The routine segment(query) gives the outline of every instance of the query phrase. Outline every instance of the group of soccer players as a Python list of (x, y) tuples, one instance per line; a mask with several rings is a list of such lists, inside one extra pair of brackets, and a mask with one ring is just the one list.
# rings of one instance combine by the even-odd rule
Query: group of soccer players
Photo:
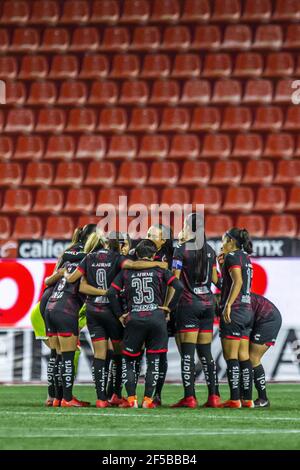
[[(161, 395), (167, 372), (168, 337), (174, 335), (181, 358), (181, 371), (184, 397), (171, 407), (197, 408), (198, 404), (195, 392), (195, 351), (200, 359), (208, 389), (208, 398), (205, 407), (249, 408), (270, 406), (266, 391), (265, 372), (260, 360), (270, 346), (274, 344), (281, 325), (281, 316), (277, 308), (264, 297), (251, 293), (252, 267), (250, 258), (252, 242), (246, 229), (230, 228), (223, 236), (222, 251), (218, 256), (206, 241), (203, 216), (193, 212), (185, 218), (178, 245), (174, 245), (171, 229), (161, 224), (150, 226), (146, 238), (132, 248), (129, 235), (114, 231), (106, 238), (96, 225), (90, 224), (75, 231), (71, 245), (60, 258), (52, 275), (46, 279), (46, 287), (40, 302), (32, 312), (32, 321), (37, 337), (44, 338), (50, 350), (47, 372), (48, 378), (48, 406), (58, 407), (89, 406), (73, 396), (73, 385), (76, 372), (76, 360), (79, 350), (79, 331), (87, 324), (94, 351), (92, 374), (96, 390), (96, 408), (115, 406), (123, 408), (138, 408), (136, 389), (139, 378), (142, 358), (145, 352), (147, 366), (142, 408), (155, 408), (162, 405)], [(220, 320), (220, 333), (231, 399), (221, 402), (216, 364), (211, 353), (214, 321), (217, 315)], [(253, 380), (259, 397), (253, 402), (252, 395)], [(220, 296), (212, 294), (212, 283), (221, 291)], [(126, 389), (127, 398), (122, 397), (122, 388)], [(36, 325), (41, 325), (45, 332), (40, 332)]]

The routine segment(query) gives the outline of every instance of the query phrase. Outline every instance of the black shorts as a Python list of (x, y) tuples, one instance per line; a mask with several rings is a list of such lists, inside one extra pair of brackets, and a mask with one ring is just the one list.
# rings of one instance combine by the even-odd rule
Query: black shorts
[(236, 307), (234, 305), (231, 309), (231, 323), (225, 323), (222, 313), (220, 320), (220, 337), (226, 339), (238, 340), (245, 339), (249, 339), (253, 318), (253, 314), (252, 309), (250, 304), (246, 304)]
[(47, 336), (49, 337), (54, 336), (65, 336), (67, 337), (72, 335), (79, 336), (79, 329), (78, 325), (79, 311), (82, 306), (82, 303), (74, 297), (70, 297), (61, 301), (48, 301), (47, 306), (45, 312), (45, 320)]
[(45, 313), (47, 304), (50, 297), (54, 289), (54, 286), (48, 286), (44, 291), (40, 300), (40, 311), (42, 316), (45, 322)]
[(136, 357), (140, 355), (144, 343), (148, 353), (163, 353), (168, 351), (168, 337), (167, 324), (164, 311), (158, 309), (151, 312), (147, 312), (131, 313), (130, 315), (124, 331), (123, 348), (123, 354), (130, 357)]
[(215, 300), (213, 295), (203, 295), (203, 300), (196, 301), (189, 305), (180, 305), (177, 310), (176, 315), (176, 327), (178, 333), (192, 332), (194, 331), (200, 333), (213, 333), (213, 327), (215, 311)]
[(87, 325), (92, 342), (95, 342), (103, 340), (111, 339), (112, 342), (119, 342), (122, 340), (123, 334), (124, 329), (120, 321), (116, 318), (111, 310), (108, 306), (87, 303), (86, 317), (87, 319)]
[(258, 320), (254, 322), (250, 337), (250, 341), (253, 343), (262, 345), (264, 344), (268, 346), (272, 346), (275, 344), (282, 322), (282, 318), (280, 313), (277, 309), (277, 313), (275, 310), (272, 315), (265, 319), (263, 318)]

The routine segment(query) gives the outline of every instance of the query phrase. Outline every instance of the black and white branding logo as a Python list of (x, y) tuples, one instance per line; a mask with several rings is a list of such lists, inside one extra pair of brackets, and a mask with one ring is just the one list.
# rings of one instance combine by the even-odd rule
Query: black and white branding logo
[(66, 249), (70, 245), (70, 241), (49, 239), (45, 239), (43, 240), (22, 240), (19, 242), (18, 253), (18, 257), (26, 259), (46, 259), (57, 258), (61, 256)]

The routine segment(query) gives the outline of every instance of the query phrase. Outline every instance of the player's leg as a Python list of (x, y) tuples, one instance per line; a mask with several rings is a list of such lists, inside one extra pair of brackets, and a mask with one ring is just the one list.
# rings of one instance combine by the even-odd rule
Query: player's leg
[(93, 339), (94, 356), (93, 365), (93, 374), (95, 383), (96, 391), (97, 396), (96, 407), (101, 408), (110, 406), (107, 400), (106, 387), (106, 368), (107, 346), (108, 342), (106, 337), (104, 336), (97, 338)]
[(105, 315), (105, 320), (107, 327), (107, 331), (110, 338), (113, 350), (113, 366), (114, 370), (113, 383), (112, 394), (109, 401), (111, 405), (119, 406), (123, 402), (122, 395), (122, 341), (124, 328), (123, 327), (119, 320), (114, 317), (108, 309)]
[(242, 407), (254, 408), (254, 404), (252, 399), (253, 379), (253, 369), (251, 361), (249, 357), (249, 337), (243, 336), (240, 341), (239, 356), (240, 374), (241, 374), (240, 378), (241, 384), (241, 391)]
[(263, 366), (261, 363), (261, 359), (268, 350), (269, 346), (265, 344), (257, 344), (250, 342), (250, 358), (253, 368), (254, 384), (258, 394), (258, 398), (254, 402), (255, 407), (269, 407), (270, 403), (267, 396), (266, 383), (265, 371)]
[(222, 345), (224, 358), (227, 364), (227, 374), (228, 382), (230, 390), (230, 400), (225, 402), (222, 406), (226, 407), (239, 408), (241, 407), (240, 394), (240, 369), (238, 357), (240, 342), (240, 338), (233, 339), (224, 337), (222, 340)]
[(208, 399), (204, 406), (207, 407), (218, 407), (220, 404), (220, 398), (218, 382), (218, 378), (216, 364), (212, 356), (211, 350), (211, 346), (213, 335), (213, 331), (205, 331), (201, 330), (198, 335), (196, 349), (199, 358), (201, 362), (206, 382), (208, 389)]

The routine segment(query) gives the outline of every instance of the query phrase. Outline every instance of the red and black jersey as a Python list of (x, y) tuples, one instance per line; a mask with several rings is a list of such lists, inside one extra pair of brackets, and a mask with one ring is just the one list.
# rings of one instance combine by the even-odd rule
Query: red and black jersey
[(86, 255), (87, 254), (83, 251), (84, 249), (84, 245), (80, 242), (75, 244), (66, 250), (63, 254), (59, 261), (57, 268), (58, 269), (60, 268), (68, 262), (71, 263), (75, 262), (80, 262)]
[(200, 283), (195, 279), (196, 263), (196, 256), (197, 250), (191, 249), (191, 241), (180, 244), (174, 251), (172, 267), (176, 270), (181, 270), (180, 279), (184, 287), (184, 291), (179, 304), (190, 304), (196, 301), (201, 300), (203, 295), (211, 294), (211, 288), (213, 267), (216, 267), (216, 254), (210, 245), (206, 242), (207, 258), (206, 278)]
[(222, 268), (222, 277), (223, 281), (222, 285), (220, 306), (223, 308), (227, 302), (231, 288), (233, 282), (231, 277), (230, 272), (233, 268), (241, 268), (242, 279), (243, 283), (240, 291), (236, 299), (233, 304), (233, 306), (238, 307), (244, 305), (250, 305), (251, 301), (250, 294), (253, 270), (250, 257), (245, 251), (241, 250), (237, 250), (229, 253), (225, 256), (224, 262)]
[[(174, 275), (168, 270), (164, 270), (160, 268), (148, 268), (150, 269), (136, 270), (122, 270), (111, 285), (114, 290), (120, 292), (124, 289), (127, 304), (129, 312), (133, 313), (142, 312), (150, 312), (156, 310), (164, 304), (166, 288), (167, 285), (172, 285), (176, 291), (182, 290), (182, 287)], [(119, 314), (121, 312), (114, 312)]]
[[(126, 259), (118, 253), (111, 250), (102, 249), (98, 251), (89, 254), (79, 263), (78, 270), (86, 277), (88, 284), (96, 288), (107, 290), (113, 280), (122, 268), (122, 265)], [(97, 304), (108, 304), (109, 302), (107, 296), (99, 296), (87, 295), (87, 302)]]
[(254, 322), (270, 319), (274, 316), (278, 315), (279, 311), (275, 305), (269, 300), (263, 296), (253, 293), (251, 293), (251, 305), (254, 317)]
[[(56, 284), (50, 297), (49, 301), (52, 302), (63, 299), (66, 296), (70, 295), (83, 297), (79, 292), (79, 288), (80, 280), (76, 281), (77, 282), (71, 283), (67, 282), (66, 278), (62, 277)], [(65, 263), (64, 267), (66, 268), (66, 273), (70, 274), (76, 270), (79, 264), (79, 260), (78, 262), (69, 263)]]

